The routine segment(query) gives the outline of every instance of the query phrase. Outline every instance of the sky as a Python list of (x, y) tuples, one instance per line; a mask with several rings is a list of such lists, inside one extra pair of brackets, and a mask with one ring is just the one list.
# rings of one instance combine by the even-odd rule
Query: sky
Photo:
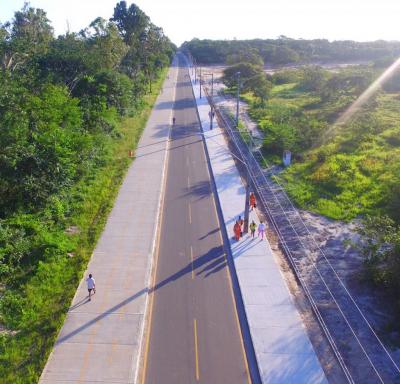
[[(398, 25), (400, 18), (400, 0), (136, 0), (135, 2), (151, 19), (153, 23), (162, 28), (167, 36), (178, 46), (185, 41), (193, 38), (226, 39), (276, 38), (281, 35), (293, 38), (325, 38), (331, 40), (347, 40), (368, 41), (381, 39), (388, 40), (400, 40), (400, 29)], [(45, 10), (57, 34), (66, 33), (68, 24), (70, 31), (78, 31), (84, 28), (99, 15), (107, 19), (112, 16), (116, 0), (30, 0), (31, 5)], [(15, 11), (22, 8), (24, 0), (0, 0), (0, 22), (11, 20)]]

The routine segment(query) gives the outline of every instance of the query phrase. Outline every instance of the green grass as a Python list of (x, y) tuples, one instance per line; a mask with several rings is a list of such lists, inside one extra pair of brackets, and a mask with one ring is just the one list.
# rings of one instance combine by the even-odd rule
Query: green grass
[[(0, 382), (14, 384), (37, 382), (63, 322), (71, 301), (98, 239), (102, 231), (125, 174), (132, 160), (128, 156), (128, 150), (135, 149), (160, 89), (167, 70), (164, 70), (161, 77), (154, 86), (152, 94), (146, 97), (144, 107), (137, 116), (126, 118), (119, 124), (120, 138), (111, 141), (109, 154), (105, 158), (102, 165), (76, 185), (64, 196), (55, 197), (52, 204), (39, 214), (16, 216), (11, 224), (22, 227), (29, 232), (31, 245), (35, 250), (40, 261), (21, 272), (19, 283), (23, 281), (18, 290), (11, 290), (2, 293), (1, 322), (7, 326), (12, 332), (5, 330), (0, 335)], [(67, 234), (65, 228), (78, 227), (79, 233)]]
[(293, 91), (297, 86), (297, 83), (293, 82), (295, 83), (289, 83), (277, 85), (274, 86), (271, 92), (271, 94), (272, 96), (281, 95), (285, 93)]
[(298, 206), (334, 219), (350, 220), (360, 215), (371, 214), (393, 213), (391, 207), (397, 206), (396, 185), (400, 185), (400, 94), (382, 92), (374, 98), (344, 127), (337, 128), (325, 143), (322, 138), (338, 117), (357, 96), (350, 93), (346, 94), (340, 89), (335, 97), (324, 100), (318, 92), (304, 92), (296, 82), (274, 86), (266, 107), (255, 104), (253, 95), (244, 96), (250, 105), (250, 114), (265, 134), (264, 154), (271, 163), (281, 162), (283, 148), (290, 148), (294, 155), (294, 163), (279, 176), (280, 181), (285, 185), (288, 193)]
[(335, 219), (350, 220), (360, 215), (389, 213), (388, 202), (395, 198), (390, 191), (391, 186), (399, 182), (400, 166), (400, 105), (397, 95), (385, 95), (378, 97), (376, 107), (368, 112), (372, 113), (372, 119), (376, 119), (377, 131), (373, 134), (356, 133), (351, 129), (337, 132), (332, 143), (323, 145), (312, 151), (306, 153), (305, 161), (299, 163), (295, 163), (282, 174), (289, 193), (300, 206)]

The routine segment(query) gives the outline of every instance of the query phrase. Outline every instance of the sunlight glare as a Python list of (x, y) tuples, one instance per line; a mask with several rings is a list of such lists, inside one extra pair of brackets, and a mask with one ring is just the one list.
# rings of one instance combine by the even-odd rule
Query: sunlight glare
[(400, 57), (394, 63), (383, 72), (381, 76), (372, 83), (351, 105), (336, 121), (328, 130), (325, 134), (323, 141), (325, 142), (330, 137), (332, 132), (336, 130), (341, 126), (345, 125), (354, 114), (358, 112), (360, 109), (380, 88), (394, 73), (400, 66)]

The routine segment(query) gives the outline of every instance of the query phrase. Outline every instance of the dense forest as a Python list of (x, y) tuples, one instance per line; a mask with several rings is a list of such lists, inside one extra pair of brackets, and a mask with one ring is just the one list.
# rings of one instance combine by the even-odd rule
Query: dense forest
[(0, 375), (2, 383), (33, 383), (37, 381), (64, 317), (122, 178), (131, 160), (127, 157), (128, 149), (134, 148), (174, 53), (175, 47), (158, 27), (134, 4), (128, 6), (124, 0), (115, 5), (114, 13), (109, 20), (97, 18), (86, 28), (78, 33), (69, 32), (56, 37), (44, 10), (34, 8), (27, 4), (11, 20), (0, 25), (0, 323)]
[(199, 64), (231, 64), (232, 62), (245, 61), (255, 63), (264, 63), (268, 65), (281, 65), (295, 63), (336, 62), (345, 61), (370, 61), (388, 63), (400, 55), (400, 42), (375, 41), (371, 42), (339, 41), (330, 41), (323, 39), (309, 40), (295, 39), (282, 36), (278, 39), (230, 40), (206, 40), (194, 39), (182, 45), (182, 49), (189, 50)]

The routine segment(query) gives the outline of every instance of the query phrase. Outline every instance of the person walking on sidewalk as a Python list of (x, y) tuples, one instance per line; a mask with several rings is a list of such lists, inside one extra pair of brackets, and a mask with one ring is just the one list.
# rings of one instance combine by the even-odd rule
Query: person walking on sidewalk
[(251, 192), (250, 195), (250, 211), (251, 211), (256, 208), (256, 198), (253, 192)]
[(254, 240), (256, 228), (257, 227), (255, 222), (253, 221), (255, 220), (253, 220), (250, 225), (249, 227), (251, 234), (251, 235)]
[(174, 116), (172, 119), (172, 125), (175, 125), (176, 119)]
[(234, 232), (235, 238), (238, 242), (239, 241), (241, 234), (241, 226), (239, 222), (237, 220), (234, 226)]
[(96, 292), (95, 285), (95, 280), (92, 276), (92, 274), (89, 274), (89, 276), (86, 280), (89, 296), (89, 301), (91, 301), (91, 297), (92, 291), (93, 289), (93, 294), (97, 293)]
[(239, 223), (240, 229), (240, 237), (244, 236), (243, 235), (243, 230), (244, 220), (240, 217), (242, 216), (239, 216), (237, 222)]
[(260, 221), (260, 223), (258, 227), (258, 237), (259, 237), (261, 233), (261, 237), (263, 240), (265, 231), (266, 229), (266, 225), (262, 222), (264, 221)]

